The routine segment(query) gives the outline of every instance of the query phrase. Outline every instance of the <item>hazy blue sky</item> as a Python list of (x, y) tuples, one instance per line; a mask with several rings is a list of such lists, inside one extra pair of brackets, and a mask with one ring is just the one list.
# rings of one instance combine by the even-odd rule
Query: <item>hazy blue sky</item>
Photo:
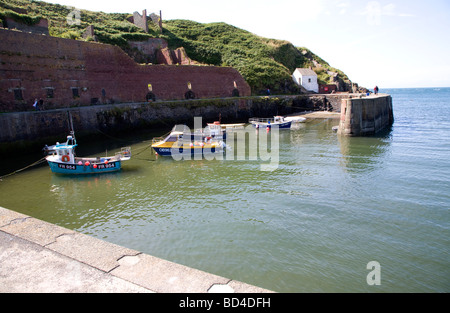
[(162, 11), (163, 19), (187, 19), (203, 23), (216, 22), (224, 22), (249, 31), (263, 37), (287, 40), (298, 46), (307, 47), (335, 67), (343, 71), (355, 82), (368, 88), (377, 85), (381, 88), (394, 87), (450, 87), (450, 0), (409, 1), (313, 0), (281, 0), (275, 1), (233, 0), (223, 1), (199, 0), (183, 1), (177, 0), (163, 1), (139, 0), (131, 1), (49, 0), (48, 2), (63, 4), (94, 11), (131, 13), (145, 9), (149, 13)]

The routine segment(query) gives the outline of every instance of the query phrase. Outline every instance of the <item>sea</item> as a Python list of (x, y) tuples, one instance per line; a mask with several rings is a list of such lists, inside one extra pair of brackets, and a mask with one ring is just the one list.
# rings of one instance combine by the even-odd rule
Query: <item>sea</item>
[[(131, 145), (133, 155), (120, 172), (95, 176), (69, 177), (53, 174), (45, 163), (3, 178), (0, 182), (0, 206), (110, 242), (164, 259), (228, 278), (282, 293), (339, 293), (343, 292), (372, 293), (398, 292), (448, 293), (450, 287), (450, 88), (421, 88), (381, 89), (380, 93), (392, 94), (395, 121), (391, 128), (375, 136), (350, 138), (337, 135), (332, 129), (340, 121), (331, 118), (307, 121), (290, 130), (279, 130), (274, 166), (267, 171), (261, 166), (267, 159), (247, 157), (224, 159), (179, 160), (155, 155), (150, 147), (152, 137), (165, 134), (169, 129), (143, 131), (135, 135), (98, 136), (97, 143), (79, 142), (78, 156), (114, 154), (121, 146)], [(14, 158), (2, 157), (3, 175), (22, 167)], [(29, 164), (43, 156), (31, 154)]]

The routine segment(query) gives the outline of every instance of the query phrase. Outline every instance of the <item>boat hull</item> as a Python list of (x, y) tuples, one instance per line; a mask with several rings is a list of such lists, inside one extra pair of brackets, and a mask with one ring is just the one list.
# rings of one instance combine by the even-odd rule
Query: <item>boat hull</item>
[(159, 155), (164, 156), (181, 155), (186, 154), (195, 155), (199, 155), (210, 154), (219, 152), (219, 149), (215, 147), (207, 148), (187, 148), (187, 152), (183, 147), (178, 148), (158, 147), (153, 146), (154, 151)]
[(254, 127), (261, 128), (265, 128), (269, 127), (270, 128), (274, 126), (278, 126), (279, 129), (287, 129), (291, 127), (292, 122), (290, 120), (289, 122), (277, 123), (257, 123), (259, 122), (252, 123)]
[(95, 168), (93, 164), (87, 165), (81, 165), (70, 163), (64, 163), (51, 161), (47, 160), (48, 163), (52, 172), (61, 174), (78, 175), (95, 174), (115, 172), (121, 170), (121, 162), (120, 160), (107, 163), (98, 164)]

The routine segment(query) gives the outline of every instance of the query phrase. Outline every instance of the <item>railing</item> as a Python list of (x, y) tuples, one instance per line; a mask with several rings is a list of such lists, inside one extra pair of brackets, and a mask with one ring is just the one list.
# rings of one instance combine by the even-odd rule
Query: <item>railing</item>
[(114, 156), (120, 159), (123, 158), (130, 158), (131, 156), (131, 147), (122, 147), (120, 152), (116, 152)]
[(270, 122), (272, 123), (274, 122), (274, 118), (250, 118), (249, 121), (249, 123), (266, 123)]

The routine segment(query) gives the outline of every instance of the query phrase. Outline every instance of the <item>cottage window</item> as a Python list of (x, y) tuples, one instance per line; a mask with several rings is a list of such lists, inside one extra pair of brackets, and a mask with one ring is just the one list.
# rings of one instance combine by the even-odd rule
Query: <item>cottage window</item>
[(311, 83), (311, 78), (308, 78), (308, 83)]

